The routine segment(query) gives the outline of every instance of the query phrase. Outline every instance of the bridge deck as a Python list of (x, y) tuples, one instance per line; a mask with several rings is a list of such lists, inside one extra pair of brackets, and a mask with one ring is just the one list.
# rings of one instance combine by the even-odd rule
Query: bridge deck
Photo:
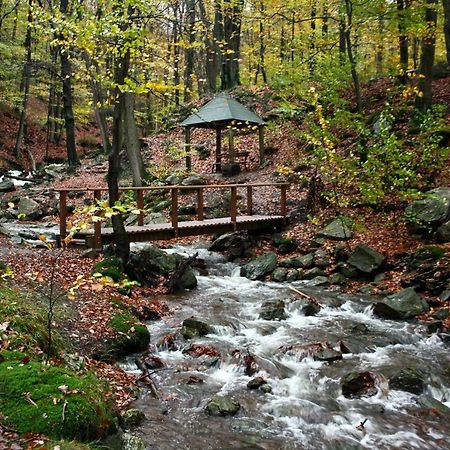
[[(151, 240), (170, 239), (176, 237), (192, 236), (196, 235), (220, 233), (241, 230), (264, 230), (273, 231), (274, 228), (279, 229), (285, 224), (285, 217), (281, 216), (249, 215), (237, 216), (234, 224), (229, 217), (210, 219), (178, 222), (176, 229), (171, 223), (160, 223), (141, 226), (129, 226), (125, 228), (131, 242), (142, 242)], [(74, 236), (77, 239), (85, 239), (88, 246), (92, 246), (94, 238), (94, 230), (86, 230), (78, 233)], [(101, 229), (101, 244), (107, 244), (113, 240), (113, 229), (108, 227)]]

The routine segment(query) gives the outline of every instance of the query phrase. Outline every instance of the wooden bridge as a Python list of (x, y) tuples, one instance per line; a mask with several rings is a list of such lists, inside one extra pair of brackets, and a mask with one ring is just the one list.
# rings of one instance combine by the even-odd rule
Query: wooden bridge
[[(261, 231), (279, 229), (286, 223), (286, 196), (289, 183), (255, 183), (253, 184), (225, 184), (219, 185), (173, 186), (157, 186), (121, 188), (120, 192), (131, 191), (136, 192), (137, 206), (140, 212), (137, 218), (137, 226), (126, 226), (126, 230), (131, 242), (141, 242), (187, 236), (210, 234), (217, 234), (239, 230), (257, 230)], [(171, 203), (170, 222), (144, 225), (145, 220), (144, 195), (148, 191), (170, 191)], [(205, 210), (204, 199), (206, 190), (228, 190), (230, 194), (230, 216), (219, 218), (205, 218)], [(279, 214), (253, 214), (253, 193), (256, 188), (271, 187), (279, 190)], [(102, 195), (108, 189), (99, 189), (67, 188), (58, 190), (60, 198), (60, 231), (59, 240), (62, 241), (67, 235), (67, 219), (69, 193), (85, 193), (91, 196), (94, 201), (102, 199)], [(74, 235), (74, 239), (83, 239), (88, 247), (98, 248), (114, 240), (113, 229), (109, 227), (102, 227), (102, 223), (96, 222), (92, 229), (80, 231)], [(196, 194), (197, 203), (196, 214), (196, 220), (179, 221), (179, 197), (185, 194)], [(241, 211), (238, 207), (238, 191), (245, 191), (245, 210)]]

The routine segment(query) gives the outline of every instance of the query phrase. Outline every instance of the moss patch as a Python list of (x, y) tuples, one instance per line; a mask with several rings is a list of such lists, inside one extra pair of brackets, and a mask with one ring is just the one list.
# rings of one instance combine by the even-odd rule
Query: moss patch
[(102, 356), (102, 359), (107, 359), (116, 358), (131, 353), (139, 352), (147, 350), (150, 340), (150, 334), (146, 326), (141, 324), (132, 314), (121, 312), (110, 319), (109, 325), (118, 335), (110, 344)]
[(32, 432), (41, 433), (56, 439), (65, 438), (86, 441), (101, 438), (113, 430), (113, 419), (111, 406), (107, 400), (108, 396), (105, 385), (90, 374), (80, 376), (70, 370), (59, 367), (46, 365), (40, 362), (30, 361), (22, 354), (2, 351), (0, 361), (0, 409), (5, 417), (6, 424), (20, 433)]
[[(30, 299), (19, 290), (6, 287), (0, 287), (0, 323), (8, 323), (8, 327), (6, 333), (9, 344), (8, 349), (19, 349), (35, 353), (37, 348), (46, 351), (48, 340), (46, 311), (44, 305), (37, 302), (35, 298)], [(52, 344), (53, 352), (57, 353), (64, 347), (62, 339), (57, 332), (53, 329), (53, 340)], [(0, 339), (2, 333), (0, 331)]]
[(117, 282), (121, 280), (123, 273), (123, 261), (119, 258), (113, 257), (109, 257), (95, 264), (94, 269), (94, 273), (97, 272), (104, 276), (110, 277), (113, 281)]

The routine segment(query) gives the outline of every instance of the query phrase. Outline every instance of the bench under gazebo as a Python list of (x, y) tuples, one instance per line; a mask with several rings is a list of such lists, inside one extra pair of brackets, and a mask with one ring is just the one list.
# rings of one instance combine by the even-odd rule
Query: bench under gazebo
[(185, 130), (186, 162), (186, 167), (190, 172), (192, 164), (190, 155), (191, 143), (191, 128), (202, 128), (216, 130), (216, 141), (214, 170), (218, 172), (222, 172), (222, 131), (227, 129), (229, 142), (228, 149), (228, 159), (230, 163), (234, 163), (236, 158), (240, 156), (244, 157), (244, 165), (250, 152), (235, 152), (234, 143), (234, 130), (254, 129), (258, 131), (259, 141), (259, 162), (262, 163), (264, 159), (264, 121), (259, 116), (227, 94), (220, 94), (208, 102), (181, 123)]

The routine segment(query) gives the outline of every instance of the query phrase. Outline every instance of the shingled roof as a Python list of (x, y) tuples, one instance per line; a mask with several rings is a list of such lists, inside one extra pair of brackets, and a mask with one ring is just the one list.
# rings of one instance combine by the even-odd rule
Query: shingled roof
[(256, 114), (228, 95), (226, 94), (220, 94), (207, 103), (180, 124), (185, 127), (210, 128), (223, 128), (231, 124), (236, 127), (244, 127), (250, 125), (263, 125), (264, 121)]

